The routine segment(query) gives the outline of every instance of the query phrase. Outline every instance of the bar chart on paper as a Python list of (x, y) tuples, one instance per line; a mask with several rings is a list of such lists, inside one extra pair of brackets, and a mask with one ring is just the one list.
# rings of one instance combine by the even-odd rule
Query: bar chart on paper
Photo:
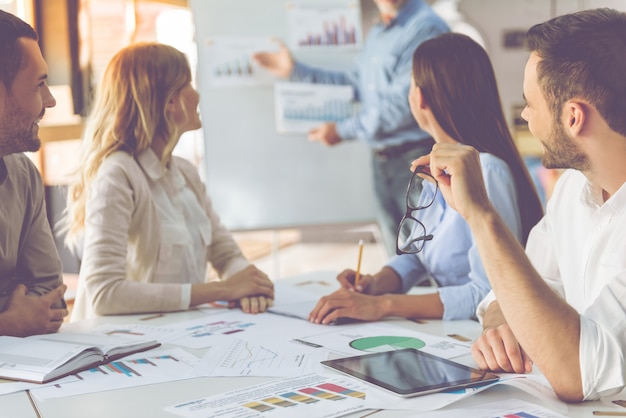
[(281, 379), (204, 398), (191, 400), (165, 408), (165, 410), (187, 418), (203, 418), (209, 416), (218, 416), (222, 418), (239, 418), (306, 417), (337, 417), (365, 409), (364, 402), (368, 387), (363, 383), (337, 376), (330, 376), (315, 374), (310, 374), (294, 378)]
[(355, 48), (361, 45), (362, 39), (362, 34), (360, 10), (356, 2), (352, 1), (342, 4), (338, 2), (330, 3), (326, 2), (310, 3), (306, 5), (296, 5), (289, 3), (287, 7), (287, 14), (290, 38), (290, 44), (295, 48), (328, 47), (348, 47)]
[(87, 370), (77, 374), (78, 381), (53, 385), (31, 390), (33, 394), (40, 399), (56, 398), (103, 391), (151, 384), (184, 379), (194, 376), (194, 369), (199, 360), (194, 356), (179, 348), (149, 352), (145, 352)]
[(354, 100), (354, 92), (351, 86), (340, 86), (303, 83), (276, 83), (274, 87), (276, 126), (276, 130), (281, 133), (305, 133), (325, 122), (336, 122), (353, 116), (359, 108)]
[(242, 37), (215, 37), (205, 39), (200, 50), (210, 67), (206, 75), (209, 85), (216, 86), (258, 85), (271, 84), (274, 78), (269, 72), (258, 67), (252, 60), (252, 55), (259, 51), (269, 51), (276, 50), (277, 44), (266, 38)]

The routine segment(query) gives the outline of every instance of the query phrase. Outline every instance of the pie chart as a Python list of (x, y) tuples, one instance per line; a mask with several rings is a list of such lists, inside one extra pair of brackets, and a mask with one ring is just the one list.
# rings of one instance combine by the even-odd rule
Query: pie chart
[(350, 347), (359, 350), (369, 352), (382, 352), (410, 348), (421, 349), (426, 345), (424, 341), (413, 337), (397, 336), (378, 336), (374, 337), (366, 337), (353, 340), (349, 343)]

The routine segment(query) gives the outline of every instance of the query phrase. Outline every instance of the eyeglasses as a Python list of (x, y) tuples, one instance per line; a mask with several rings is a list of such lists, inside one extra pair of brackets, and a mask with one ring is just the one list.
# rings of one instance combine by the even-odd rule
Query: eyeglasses
[[(406, 211), (398, 227), (396, 243), (396, 252), (398, 255), (405, 254), (417, 254), (422, 250), (426, 241), (432, 240), (433, 236), (432, 234), (427, 235), (425, 226), (417, 219), (413, 215), (414, 211), (421, 210), (430, 207), (435, 200), (438, 189), (438, 183), (431, 174), (424, 170), (424, 166), (417, 166), (414, 171), (407, 188), (406, 201)], [(435, 192), (432, 197), (426, 201), (421, 201), (419, 192), (422, 180), (417, 174), (422, 174), (432, 178), (436, 186)]]

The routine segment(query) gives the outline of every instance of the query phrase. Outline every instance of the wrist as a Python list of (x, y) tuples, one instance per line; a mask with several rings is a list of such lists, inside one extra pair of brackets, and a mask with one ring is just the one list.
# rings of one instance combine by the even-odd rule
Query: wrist
[(373, 276), (373, 285), (371, 294), (376, 294), (399, 293), (402, 288), (402, 282), (399, 275), (392, 268), (385, 266), (380, 272)]
[(389, 294), (385, 294), (377, 297), (378, 301), (378, 311), (381, 312), (381, 318), (392, 316), (397, 316), (394, 307), (394, 296)]

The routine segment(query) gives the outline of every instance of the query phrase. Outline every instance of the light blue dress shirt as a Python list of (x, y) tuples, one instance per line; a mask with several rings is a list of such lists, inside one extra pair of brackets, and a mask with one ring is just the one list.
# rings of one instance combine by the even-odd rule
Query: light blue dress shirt
[[(475, 318), (475, 312), (478, 305), (491, 288), (479, 255), (478, 249), (467, 222), (451, 207), (447, 205), (441, 193), (437, 192), (434, 203), (428, 208), (414, 212), (413, 216), (424, 224), (427, 234), (432, 234), (434, 239), (426, 242), (422, 251), (416, 255), (405, 254), (392, 258), (387, 266), (397, 272), (402, 281), (402, 291), (406, 293), (416, 282), (427, 276), (434, 280), (438, 286), (439, 295), (444, 307), (443, 320), (470, 319)], [(484, 180), (489, 198), (506, 225), (519, 240), (522, 232), (521, 221), (517, 201), (516, 188), (512, 174), (507, 164), (502, 160), (490, 154), (481, 153), (480, 158)], [(430, 182), (423, 182), (424, 187), (419, 203), (431, 201), (437, 188)]]
[(417, 141), (431, 136), (419, 128), (412, 115), (407, 99), (410, 86), (413, 52), (419, 44), (442, 33), (449, 31), (447, 24), (422, 0), (408, 0), (400, 10), (398, 16), (387, 25), (380, 23), (371, 28), (365, 40), (363, 49), (356, 59), (356, 64), (351, 72), (329, 71), (312, 67), (296, 62), (290, 79), (294, 81), (329, 84), (352, 85), (361, 107), (357, 115), (338, 122), (336, 128), (340, 137), (344, 139), (356, 139), (365, 141), (375, 149), (381, 149), (411, 141)]

